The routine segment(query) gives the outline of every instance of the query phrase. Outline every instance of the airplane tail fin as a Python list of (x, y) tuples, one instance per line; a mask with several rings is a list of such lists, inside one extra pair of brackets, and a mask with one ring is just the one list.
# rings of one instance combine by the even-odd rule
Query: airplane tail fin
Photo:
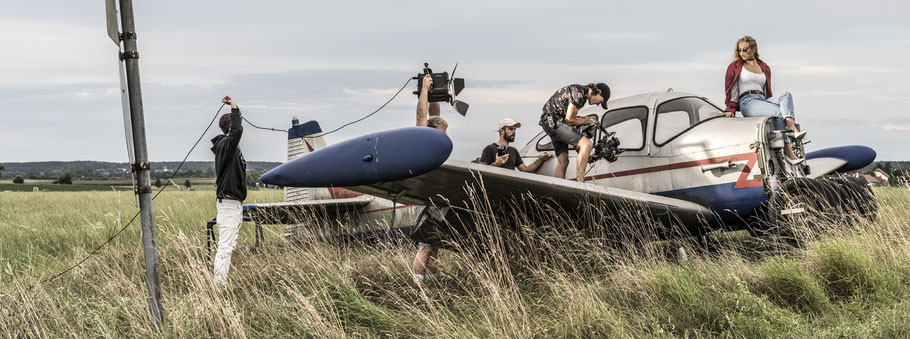
[[(307, 122), (303, 124), (299, 124), (296, 115), (292, 121), (292, 127), (288, 130), (287, 159), (289, 161), (324, 147), (327, 145), (323, 132), (317, 121), (313, 120)], [(284, 192), (285, 202), (296, 202), (312, 200), (317, 200), (323, 195), (327, 196), (328, 192), (317, 192), (317, 188), (286, 187)]]
[[(292, 126), (288, 131), (288, 161), (295, 159), (318, 150), (327, 146), (322, 130), (317, 121), (312, 120), (302, 124), (298, 123), (297, 116), (292, 119)], [(342, 188), (310, 188), (286, 187), (284, 193), (286, 202), (294, 202), (329, 199), (349, 198), (363, 195), (360, 193), (355, 192)]]

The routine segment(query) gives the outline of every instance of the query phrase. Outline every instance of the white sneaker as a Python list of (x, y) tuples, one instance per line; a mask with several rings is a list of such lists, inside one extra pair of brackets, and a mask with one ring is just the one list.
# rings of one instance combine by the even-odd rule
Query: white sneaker
[(792, 165), (797, 165), (805, 161), (805, 158), (791, 159), (788, 156), (786, 159), (789, 164)]
[(806, 136), (807, 132), (805, 131), (801, 131), (795, 133), (791, 132), (791, 137), (796, 140), (801, 140)]
[(412, 279), (415, 284), (419, 284), (425, 280), (431, 280), (435, 278), (435, 274), (412, 274)]

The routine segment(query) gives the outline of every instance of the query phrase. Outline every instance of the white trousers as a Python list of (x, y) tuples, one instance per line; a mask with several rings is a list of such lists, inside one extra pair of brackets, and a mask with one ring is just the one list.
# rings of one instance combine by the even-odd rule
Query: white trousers
[(223, 199), (216, 204), (217, 208), (217, 215), (216, 220), (219, 232), (218, 245), (216, 255), (214, 259), (214, 282), (217, 286), (226, 283), (230, 266), (231, 256), (236, 244), (239, 230), (243, 220), (243, 210), (241, 201), (227, 199)]

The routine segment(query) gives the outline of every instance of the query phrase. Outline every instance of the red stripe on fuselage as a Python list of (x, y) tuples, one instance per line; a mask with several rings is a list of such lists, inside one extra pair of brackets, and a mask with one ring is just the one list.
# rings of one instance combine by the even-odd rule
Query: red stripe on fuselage
[(658, 166), (648, 167), (631, 170), (608, 173), (584, 178), (586, 181), (635, 175), (672, 170), (719, 163), (729, 161), (735, 162), (746, 160), (747, 162), (734, 188), (757, 187), (763, 187), (762, 180), (750, 180), (748, 177), (757, 161), (757, 155), (753, 152), (749, 152), (734, 155), (717, 157), (707, 159), (690, 161)]
[(355, 192), (344, 188), (336, 187), (329, 187), (328, 190), (330, 195), (333, 199), (348, 198), (358, 197), (364, 195), (363, 193)]

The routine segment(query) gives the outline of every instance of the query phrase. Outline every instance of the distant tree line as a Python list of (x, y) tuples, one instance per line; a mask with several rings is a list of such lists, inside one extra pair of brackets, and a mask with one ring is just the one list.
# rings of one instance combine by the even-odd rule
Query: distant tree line
[[(68, 172), (73, 180), (118, 180), (131, 179), (131, 174), (128, 163), (119, 163), (92, 161), (76, 161), (68, 162), (52, 161), (46, 162), (4, 163), (5, 169), (0, 169), (0, 176), (5, 175), (14, 177), (19, 175), (25, 179), (42, 180), (57, 180)], [(178, 176), (182, 178), (211, 178), (215, 177), (214, 163), (203, 161), (187, 161), (180, 169)], [(180, 162), (152, 162), (150, 175), (152, 180), (159, 179), (169, 179), (180, 166)], [(282, 163), (276, 162), (248, 161), (247, 169), (260, 175)]]

